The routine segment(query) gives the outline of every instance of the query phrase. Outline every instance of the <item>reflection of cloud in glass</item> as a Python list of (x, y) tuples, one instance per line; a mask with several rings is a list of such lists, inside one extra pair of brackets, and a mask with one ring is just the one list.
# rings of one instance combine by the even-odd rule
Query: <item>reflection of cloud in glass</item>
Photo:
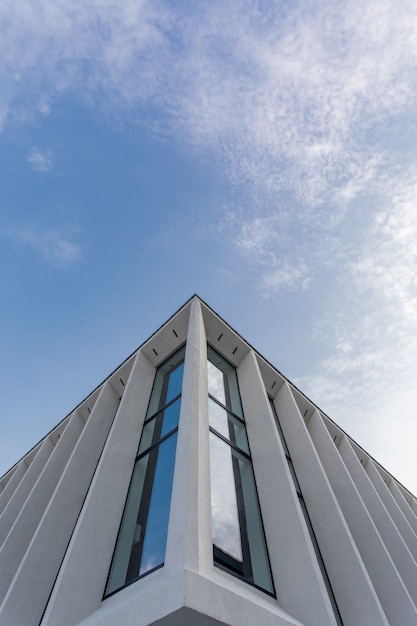
[(161, 443), (157, 449), (150, 453), (152, 455), (157, 455), (157, 459), (150, 503), (149, 508), (142, 554), (142, 560), (140, 570), (140, 575), (149, 569), (148, 565), (150, 564), (154, 567), (164, 562), (165, 551), (168, 528), (169, 515), (175, 459), (176, 443), (177, 437), (176, 432), (167, 439)]
[(241, 561), (243, 559), (236, 493), (232, 462), (231, 448), (210, 432), (210, 463), (212, 518), (212, 527), (213, 543), (224, 551)]
[(141, 575), (155, 568), (156, 567), (161, 564), (160, 559), (155, 556), (150, 556), (142, 563), (141, 564), (139, 574), (140, 575)]
[(247, 453), (249, 452), (245, 428), (236, 418), (216, 403), (216, 402), (209, 398), (209, 426), (215, 430)]
[(219, 369), (212, 363), (209, 361), (207, 362), (208, 372), (208, 389), (209, 393), (223, 404), (226, 405), (225, 393), (224, 384), (224, 379), (223, 372)]
[(230, 438), (228, 424), (228, 416), (226, 410), (221, 407), (211, 399), (209, 397), (209, 420), (210, 426), (224, 436), (229, 439)]

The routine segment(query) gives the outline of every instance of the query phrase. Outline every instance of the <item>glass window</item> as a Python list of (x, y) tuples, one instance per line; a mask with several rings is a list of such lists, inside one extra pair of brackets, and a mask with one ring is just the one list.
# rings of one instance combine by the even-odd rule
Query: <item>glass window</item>
[(122, 519), (106, 589), (105, 595), (111, 594), (164, 564), (175, 459), (178, 426), (180, 410), (184, 352), (183, 348), (162, 365), (157, 370), (127, 499)]
[(240, 398), (235, 368), (209, 347), (208, 354), (209, 421), (210, 431), (210, 467), (213, 553), (215, 564), (272, 594), (274, 590), (256, 489)]
[(211, 487), (212, 525), (212, 531), (213, 543), (224, 552), (236, 559), (241, 563), (243, 559), (241, 540), (241, 533), (238, 506), (233, 467), (232, 448), (210, 432), (210, 465)]
[(243, 416), (235, 368), (208, 345), (208, 380), (209, 394), (243, 420)]
[(249, 453), (249, 449), (247, 440), (245, 423), (236, 416), (229, 412), (222, 406), (209, 397), (209, 423), (213, 431), (215, 431), (217, 435), (221, 435), (227, 439), (232, 444)]

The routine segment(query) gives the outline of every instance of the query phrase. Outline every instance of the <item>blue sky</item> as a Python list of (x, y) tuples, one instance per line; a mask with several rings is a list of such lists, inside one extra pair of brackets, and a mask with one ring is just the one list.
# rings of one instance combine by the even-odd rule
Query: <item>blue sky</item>
[(106, 0), (73, 4), (67, 0), (3, 2), (0, 9), (0, 274), (2, 298), (0, 362), (2, 434), (0, 445), (0, 475), (12, 465), (196, 291), (211, 306), (413, 492), (417, 494), (417, 206), (417, 5), (411, 0), (361, 0), (269, 3), (261, 0), (200, 3), (129, 0), (119, 4)]

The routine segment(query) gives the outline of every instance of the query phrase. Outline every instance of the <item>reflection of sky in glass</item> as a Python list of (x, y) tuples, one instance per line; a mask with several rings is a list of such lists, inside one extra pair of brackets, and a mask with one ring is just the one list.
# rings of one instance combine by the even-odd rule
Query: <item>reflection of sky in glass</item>
[(147, 521), (139, 576), (164, 562), (167, 536), (175, 457), (177, 435), (175, 434), (159, 445), (158, 449), (151, 454), (158, 454)]
[(223, 404), (226, 405), (225, 391), (224, 386), (224, 379), (223, 372), (217, 368), (214, 364), (209, 361), (207, 362), (208, 372), (208, 389), (209, 393)]
[(212, 433), (210, 433), (210, 464), (211, 486), (212, 524), (213, 543), (224, 551), (241, 561), (243, 557), (242, 554), (237, 502), (231, 452), (231, 448)]
[(218, 432), (235, 445), (247, 453), (249, 453), (249, 451), (245, 427), (241, 422), (211, 399), (209, 397), (209, 423), (212, 428)]
[(169, 432), (178, 426), (180, 410), (180, 398), (164, 410), (164, 413), (162, 430), (161, 433), (161, 437), (165, 436)]
[(180, 397), (176, 401), (159, 414), (153, 419), (146, 424), (143, 430), (141, 441), (138, 453), (139, 455), (152, 445), (155, 428), (160, 428), (162, 420), (162, 426), (158, 441), (172, 430), (178, 426), (180, 410)]
[(229, 435), (227, 412), (215, 402), (209, 398), (209, 420), (210, 426), (216, 430), (228, 439), (230, 438)]
[(172, 371), (169, 377), (168, 390), (167, 388), (166, 402), (167, 404), (171, 400), (176, 396), (180, 394), (182, 389), (182, 381), (184, 364), (182, 362), (177, 368)]

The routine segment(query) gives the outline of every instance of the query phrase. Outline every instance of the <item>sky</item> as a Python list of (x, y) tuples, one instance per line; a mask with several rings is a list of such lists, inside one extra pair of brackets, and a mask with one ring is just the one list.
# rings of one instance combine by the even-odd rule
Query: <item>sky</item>
[(18, 460), (195, 292), (412, 492), (417, 495), (417, 157), (417, 5), (414, 0), (285, 0), (275, 3), (262, 0), (213, 0), (209, 3), (154, 0), (95, 0), (74, 3), (67, 0), (6, 0), (0, 4), (0, 338), (1, 424), (0, 475)]

